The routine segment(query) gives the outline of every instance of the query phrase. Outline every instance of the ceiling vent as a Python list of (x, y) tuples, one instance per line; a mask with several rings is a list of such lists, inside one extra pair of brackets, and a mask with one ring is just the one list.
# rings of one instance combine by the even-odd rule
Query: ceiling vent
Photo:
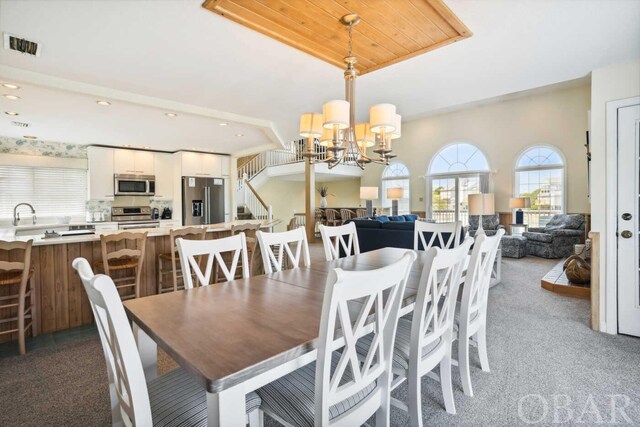
[(14, 126), (22, 128), (28, 128), (30, 124), (23, 122), (12, 121), (11, 124)]
[(36, 42), (25, 39), (8, 33), (4, 33), (4, 48), (10, 50), (33, 56), (40, 57), (41, 46)]

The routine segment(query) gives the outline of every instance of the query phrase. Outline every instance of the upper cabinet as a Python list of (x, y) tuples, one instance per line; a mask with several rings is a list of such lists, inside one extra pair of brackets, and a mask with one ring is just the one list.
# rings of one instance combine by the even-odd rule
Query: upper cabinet
[(91, 200), (113, 200), (114, 196), (114, 150), (110, 148), (98, 147), (91, 146), (87, 148), (88, 158), (88, 177), (89, 181), (88, 186), (88, 198)]
[(156, 185), (156, 189), (154, 199), (173, 200), (174, 188), (173, 157), (172, 154), (155, 152), (154, 155), (154, 161)]
[(126, 150), (120, 149), (114, 149), (114, 173), (119, 174), (130, 174), (153, 175), (155, 170), (154, 161), (154, 153), (149, 151)]
[(182, 176), (220, 177), (229, 175), (229, 157), (211, 154), (188, 152), (181, 152)]

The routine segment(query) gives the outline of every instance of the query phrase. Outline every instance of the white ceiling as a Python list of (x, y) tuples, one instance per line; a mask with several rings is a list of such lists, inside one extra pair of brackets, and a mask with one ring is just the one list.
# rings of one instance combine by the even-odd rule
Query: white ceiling
[[(31, 132), (46, 140), (114, 145), (129, 144), (165, 149), (195, 148), (233, 154), (297, 137), (297, 118), (302, 111), (319, 111), (323, 102), (343, 96), (342, 71), (337, 68), (201, 8), (201, 0), (146, 1), (0, 0), (0, 30), (41, 42), (42, 56), (33, 58), (0, 49), (0, 79), (20, 82), (22, 100), (12, 102), (2, 99), (0, 106), (21, 112), (20, 119), (33, 124)], [(592, 69), (640, 57), (640, 1), (606, 0), (446, 0), (450, 7), (474, 33), (474, 37), (364, 76), (357, 81), (358, 117), (367, 119), (367, 106), (379, 102), (393, 102), (406, 120), (446, 108), (586, 76)], [(0, 117), (0, 135), (18, 136), (9, 125), (11, 118)], [(113, 106), (99, 109), (94, 100), (104, 98), (112, 100)], [(220, 130), (219, 121), (233, 121), (233, 126)], [(172, 120), (163, 113), (169, 109), (180, 114)], [(243, 138), (234, 137), (234, 133), (245, 133)]]

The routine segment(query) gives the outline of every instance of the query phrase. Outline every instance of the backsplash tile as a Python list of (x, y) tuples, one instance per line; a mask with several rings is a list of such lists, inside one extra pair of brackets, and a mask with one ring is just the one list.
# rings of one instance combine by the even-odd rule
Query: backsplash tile
[(63, 158), (76, 158), (87, 159), (87, 146), (83, 145), (43, 141), (38, 140), (22, 139), (0, 136), (0, 154), (13, 154), (24, 155), (43, 156)]

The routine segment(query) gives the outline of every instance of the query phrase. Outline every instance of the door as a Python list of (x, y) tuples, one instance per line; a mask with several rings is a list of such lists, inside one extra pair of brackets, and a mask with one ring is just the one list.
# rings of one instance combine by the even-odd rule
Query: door
[(617, 255), (618, 311), (618, 333), (640, 336), (640, 283), (639, 240), (638, 235), (640, 220), (639, 214), (640, 190), (639, 178), (640, 174), (640, 105), (618, 108), (618, 190), (617, 229), (618, 251)]
[(205, 219), (205, 199), (206, 195), (204, 181), (207, 179), (195, 177), (186, 177), (182, 177), (182, 193), (183, 225), (199, 225), (206, 224)]
[(114, 200), (114, 150), (110, 148), (96, 147), (88, 147), (88, 177), (89, 181), (88, 190), (90, 200)]
[(458, 176), (445, 176), (432, 178), (431, 185), (431, 215), (432, 219), (439, 223), (461, 221), (464, 226), (468, 225), (468, 195), (480, 192), (480, 177), (477, 175), (462, 175)]
[(224, 179), (218, 178), (206, 179), (205, 189), (207, 202), (205, 207), (206, 211), (206, 220), (208, 224), (213, 224), (225, 222), (225, 211), (224, 188)]
[(173, 200), (174, 192), (173, 183), (174, 185), (174, 173), (173, 169), (174, 165), (173, 160), (173, 155), (166, 153), (154, 153), (154, 166), (156, 170), (155, 178), (156, 177), (155, 199)]
[(133, 150), (116, 149), (114, 152), (114, 173), (119, 174), (136, 174), (135, 160), (135, 156)]
[(155, 170), (154, 159), (154, 153), (149, 151), (136, 151), (134, 157), (135, 169), (135, 173), (145, 175), (154, 175)]

